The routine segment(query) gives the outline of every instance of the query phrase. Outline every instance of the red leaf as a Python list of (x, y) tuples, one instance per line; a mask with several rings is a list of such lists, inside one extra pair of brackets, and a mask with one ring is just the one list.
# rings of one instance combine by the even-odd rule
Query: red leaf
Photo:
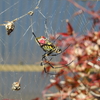
[(47, 90), (58, 83), (59, 83), (60, 80), (57, 78), (54, 80), (56, 81), (46, 86), (42, 93), (43, 93), (43, 96), (45, 94)]
[[(50, 66), (47, 66), (45, 67), (47, 72), (49, 72), (51, 68)], [(45, 72), (43, 68), (42, 74), (46, 73)]]
[(31, 100), (40, 100), (38, 97), (33, 99)]
[(100, 19), (100, 15), (99, 17), (98, 13), (93, 12), (89, 10), (88, 10), (77, 3), (73, 0), (67, 0), (70, 2), (75, 6), (80, 9), (84, 11), (85, 12), (86, 12), (91, 15), (99, 19)]
[(68, 37), (70, 35), (67, 33), (57, 33), (63, 36), (64, 37)]
[(67, 34), (72, 35), (73, 35), (73, 28), (69, 22), (70, 21), (66, 20), (67, 26)]
[(93, 9), (95, 6), (95, 4), (93, 4), (90, 2), (88, 2), (87, 5), (90, 9)]

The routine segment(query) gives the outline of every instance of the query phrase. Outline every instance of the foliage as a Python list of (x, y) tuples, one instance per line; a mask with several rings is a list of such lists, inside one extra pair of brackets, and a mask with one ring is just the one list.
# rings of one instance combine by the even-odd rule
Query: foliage
[[(95, 11), (93, 10), (94, 6), (89, 3), (88, 2), (88, 6), (90, 10), (88, 10), (83, 7), (79, 5), (75, 2), (73, 0), (69, 0), (72, 4), (79, 8), (80, 10), (74, 14), (74, 18), (75, 17), (82, 13), (86, 13), (91, 15), (91, 18), (88, 19), (92, 21), (92, 26), (90, 30), (88, 30), (86, 35), (84, 35), (78, 36), (78, 33), (75, 33), (74, 29), (71, 24), (68, 20), (66, 20), (67, 26), (66, 25), (67, 32), (63, 33), (65, 32), (56, 33), (56, 36), (50, 35), (50, 39), (53, 40), (55, 40), (57, 36), (61, 35), (60, 39), (57, 39), (56, 41), (56, 45), (62, 48), (67, 47), (67, 45), (72, 44), (72, 46), (65, 50), (61, 55), (60, 61), (58, 62), (50, 62), (54, 65), (57, 65), (62, 66), (62, 69), (60, 69), (54, 79), (50, 80), (51, 83), (46, 86), (42, 93), (43, 93), (44, 98), (45, 98), (48, 100), (59, 100), (57, 99), (61, 98), (61, 100), (99, 100), (100, 98), (100, 59), (99, 61), (100, 53), (100, 11)], [(48, 94), (48, 90), (52, 87), (54, 87), (55, 85), (56, 89), (57, 87), (58, 93), (54, 93)], [(65, 66), (71, 61), (73, 60), (75, 61), (70, 64), (71, 65)], [(47, 67), (49, 70), (47, 71), (50, 71), (50, 66)], [(61, 77), (63, 77), (64, 80), (63, 81)], [(95, 28), (97, 29), (95, 32)], [(37, 100), (40, 98), (36, 99)]]

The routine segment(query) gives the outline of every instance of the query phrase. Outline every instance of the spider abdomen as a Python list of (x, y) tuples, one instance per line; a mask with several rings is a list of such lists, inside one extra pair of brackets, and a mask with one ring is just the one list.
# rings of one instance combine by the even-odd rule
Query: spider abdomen
[(43, 44), (45, 45), (42, 45), (43, 50), (46, 52), (50, 52), (55, 51), (56, 47), (53, 45)]

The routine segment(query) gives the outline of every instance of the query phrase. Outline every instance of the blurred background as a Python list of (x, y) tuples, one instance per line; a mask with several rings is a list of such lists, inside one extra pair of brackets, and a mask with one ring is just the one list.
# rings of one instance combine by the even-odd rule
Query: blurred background
[[(82, 33), (78, 35), (86, 34), (87, 29), (89, 28), (91, 24), (89, 20), (86, 19), (87, 15), (83, 14), (80, 15), (74, 18), (70, 19), (72, 16), (72, 14), (79, 10), (79, 9), (74, 6), (69, 2), (66, 0), (0, 0), (0, 24), (6, 23), (3, 21), (11, 21), (25, 14), (30, 11), (34, 12), (33, 16), (28, 15), (15, 22), (15, 28), (9, 37), (6, 33), (5, 27), (4, 26), (0, 26), (0, 100), (4, 99), (23, 100), (31, 100), (31, 99), (42, 95), (41, 93), (44, 88), (49, 82), (50, 79), (54, 77), (50, 76), (44, 75), (42, 77), (41, 72), (42, 69), (43, 71), (43, 67), (39, 66), (39, 62), (41, 61), (41, 56), (43, 53), (42, 49), (38, 46), (34, 40), (34, 38), (32, 35), (32, 31), (30, 27), (31, 23), (31, 18), (33, 22), (32, 26), (35, 33), (38, 37), (41, 36), (45, 36), (49, 38), (48, 35), (53, 34), (53, 35), (57, 33), (58, 32), (66, 32), (66, 19), (69, 19), (71, 24), (74, 28), (75, 32), (80, 33)], [(21, 84), (21, 90), (19, 91), (12, 91), (11, 88), (12, 83), (18, 81), (20, 77), (22, 77)], [(77, 0), (75, 1), (84, 7), (87, 8), (86, 4), (87, 4), (86, 0)], [(99, 4), (95, 0), (94, 2), (97, 6), (94, 8), (97, 9)], [(56, 92), (56, 91), (55, 87), (50, 91)], [(45, 24), (45, 17), (47, 20), (47, 24)], [(35, 9), (36, 6), (38, 6), (38, 9)], [(46, 25), (47, 27), (44, 26)]]

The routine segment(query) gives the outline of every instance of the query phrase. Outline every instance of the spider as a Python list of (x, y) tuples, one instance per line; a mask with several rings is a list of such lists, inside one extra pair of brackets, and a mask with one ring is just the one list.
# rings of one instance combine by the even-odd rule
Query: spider
[(43, 50), (45, 52), (42, 56), (42, 61), (47, 59), (45, 58), (48, 56), (56, 56), (60, 54), (66, 50), (70, 45), (64, 50), (63, 51), (51, 42), (45, 37), (44, 36), (38, 37), (36, 37), (36, 35), (34, 33), (33, 31), (32, 33), (35, 38), (35, 40), (37, 43)]
[(32, 16), (33, 14), (32, 10), (31, 12), (30, 10), (27, 14), (23, 15), (22, 16), (11, 21), (3, 21), (8, 23), (4, 24), (0, 24), (0, 26), (5, 26), (6, 32), (7, 30), (6, 34), (8, 35), (12, 34), (10, 33), (13, 32), (15, 27), (14, 22), (15, 22), (25, 16), (28, 15)]
[[(46, 58), (46, 57), (51, 56), (56, 56), (60, 54), (66, 50), (70, 45), (64, 50), (63, 51), (51, 42), (45, 37), (43, 36), (39, 37), (35, 37), (37, 36), (33, 33), (35, 32), (32, 32), (33, 36), (34, 34), (35, 40), (37, 43), (43, 50), (45, 52), (42, 56), (41, 66), (44, 66), (44, 72), (48, 74), (55, 75), (57, 75), (53, 73), (49, 73), (46, 69), (44, 65), (49, 65), (50, 67), (54, 69), (57, 68), (63, 68), (61, 67), (55, 67), (51, 64), (49, 63), (51, 62), (49, 62), (52, 58), (48, 61)], [(73, 61), (70, 62), (70, 63), (66, 65), (66, 66), (70, 65)]]
[[(53, 43), (47, 39), (47, 38), (43, 36), (37, 37), (34, 32), (32, 26), (31, 26), (33, 36), (34, 36), (35, 40), (40, 47), (41, 47), (44, 52), (45, 52), (42, 56), (41, 66), (48, 65), (53, 68), (56, 68), (52, 66), (54, 65), (50, 64), (50, 62), (49, 62), (52, 58), (48, 61), (47, 58), (49, 56), (56, 56), (62, 53), (71, 45), (66, 46), (68, 47), (66, 48), (65, 49), (65, 50), (61, 50), (60, 48), (55, 45), (54, 44), (55, 40)], [(54, 74), (47, 72), (46, 68), (44, 66), (44, 71), (45, 73), (54, 75)], [(32, 25), (32, 18), (31, 20), (31, 25)], [(63, 68), (61, 67), (55, 67), (58, 68)], [(66, 66), (70, 64), (71, 63), (67, 64)], [(58, 39), (57, 37), (56, 41)], [(73, 62), (72, 60), (71, 64)], [(58, 37), (59, 37), (59, 36), (58, 35)]]
[(18, 91), (22, 88), (21, 87), (20, 82), (22, 77), (21, 76), (18, 82), (13, 82), (12, 86), (12, 90), (15, 91), (15, 90)]

